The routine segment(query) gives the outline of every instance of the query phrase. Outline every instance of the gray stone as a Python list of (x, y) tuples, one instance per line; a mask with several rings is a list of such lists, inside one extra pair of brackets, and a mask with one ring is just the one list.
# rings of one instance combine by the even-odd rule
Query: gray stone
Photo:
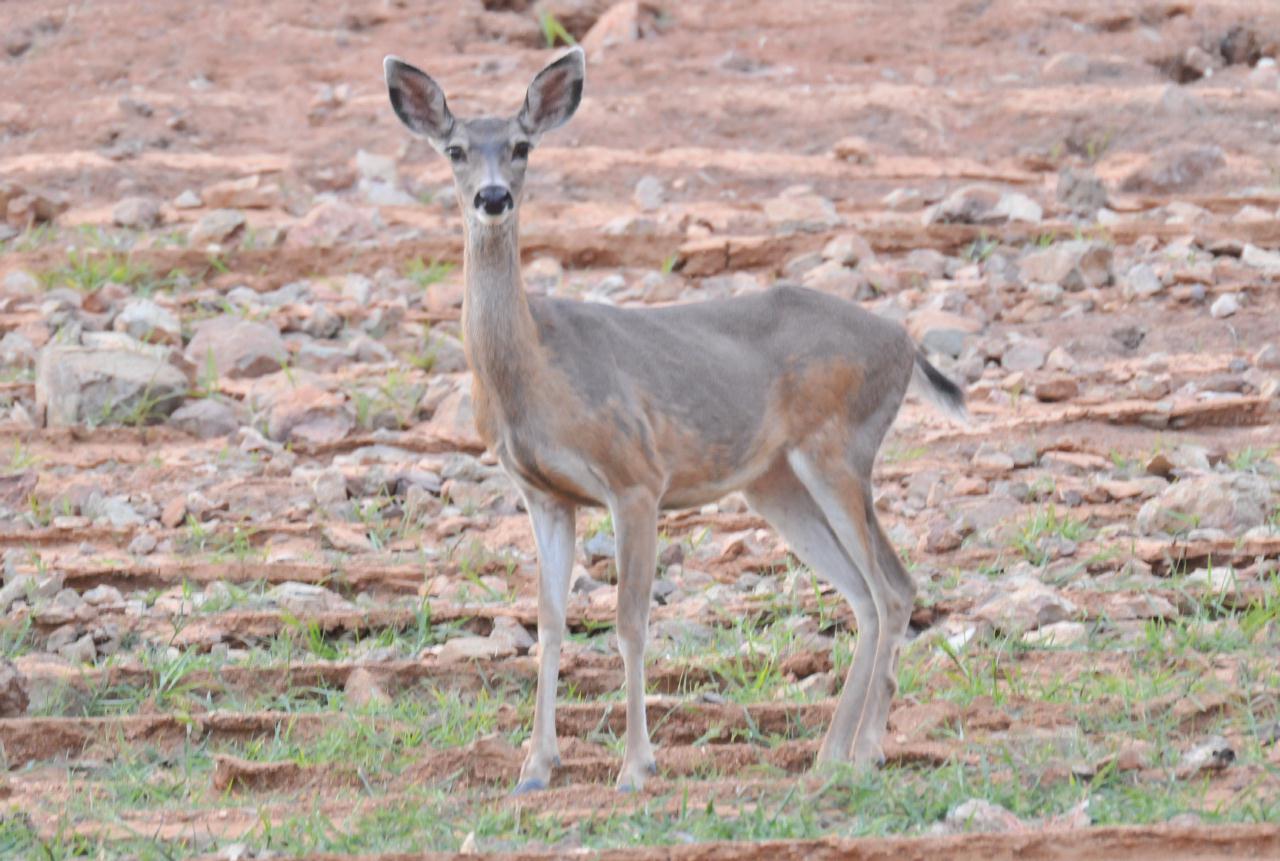
[(54, 344), (41, 351), (36, 374), (36, 410), (49, 427), (69, 426), (82, 423), (101, 424), (124, 422), (137, 423), (158, 419), (172, 412), (181, 404), (188, 387), (187, 379), (178, 369), (148, 352), (125, 349), (106, 349)]
[(1070, 291), (1078, 291), (1091, 287), (1100, 287), (1110, 283), (1112, 276), (1111, 268), (1113, 253), (1109, 247), (1101, 243), (1084, 240), (1074, 240), (1055, 244), (1049, 247), (1029, 253), (1019, 262), (1019, 273), (1024, 283), (1056, 283)]
[(186, 189), (173, 199), (172, 204), (175, 209), (193, 209), (202, 207), (204, 203), (198, 193), (191, 189)]
[(35, 363), (38, 355), (36, 349), (29, 339), (19, 332), (15, 330), (7, 333), (0, 340), (0, 364), (24, 369), (32, 367)]
[(1165, 288), (1160, 278), (1149, 264), (1141, 263), (1132, 267), (1125, 276), (1123, 286), (1124, 293), (1127, 298), (1147, 298), (1161, 292)]
[(974, 224), (997, 223), (1003, 221), (1006, 217), (995, 213), (1002, 198), (1000, 189), (984, 185), (968, 185), (955, 190), (940, 202), (935, 208), (930, 219), (931, 223), (965, 223)]
[(214, 243), (222, 243), (231, 238), (244, 228), (246, 221), (244, 214), (238, 210), (226, 209), (217, 209), (205, 214), (193, 225), (188, 234), (188, 243), (193, 246), (202, 246)]
[(0, 718), (13, 718), (25, 715), (30, 701), (28, 681), (24, 674), (7, 658), (0, 657)]
[(76, 663), (93, 663), (97, 657), (97, 652), (92, 634), (85, 634), (78, 639), (58, 650), (58, 654), (69, 661)]
[(135, 298), (129, 300), (117, 315), (111, 327), (116, 331), (123, 332), (140, 341), (154, 343), (181, 344), (181, 323), (176, 315), (148, 298)]
[(1059, 173), (1056, 189), (1056, 198), (1065, 208), (1078, 215), (1091, 217), (1099, 210), (1107, 206), (1109, 201), (1104, 184), (1092, 171), (1067, 168)]
[(225, 436), (235, 431), (240, 425), (233, 407), (215, 398), (200, 398), (189, 401), (174, 412), (170, 418), (169, 423), (183, 431), (201, 439), (207, 439)]
[(1176, 146), (1157, 153), (1151, 159), (1148, 164), (1132, 172), (1122, 181), (1121, 188), (1124, 192), (1150, 194), (1161, 194), (1188, 189), (1226, 166), (1223, 150), (1217, 144)]
[(1137, 526), (1145, 534), (1186, 532), (1194, 528), (1220, 529), (1235, 536), (1264, 523), (1272, 507), (1272, 495), (1267, 479), (1248, 473), (1236, 473), (1227, 475), (1212, 474), (1182, 479), (1173, 484), (1158, 497), (1145, 503), (1137, 515)]
[(976, 617), (991, 624), (999, 630), (1008, 633), (1019, 633), (1068, 620), (1078, 612), (1074, 604), (1040, 581), (1031, 576), (1017, 576), (1000, 583), (997, 591), (973, 611)]
[(1001, 197), (991, 212), (990, 217), (997, 222), (1010, 222), (1039, 223), (1043, 217), (1043, 208), (1035, 201), (1026, 195), (1016, 192), (1006, 192)]
[(1224, 293), (1217, 298), (1212, 304), (1210, 308), (1210, 313), (1212, 317), (1219, 319), (1225, 318), (1233, 315), (1240, 310), (1240, 302), (1236, 293)]
[(1195, 778), (1205, 772), (1221, 771), (1235, 761), (1236, 755), (1229, 742), (1220, 736), (1214, 736), (1189, 749), (1183, 756), (1175, 770), (1175, 777), (1184, 780)]
[(1024, 372), (1038, 370), (1044, 366), (1046, 359), (1046, 350), (1041, 344), (1028, 340), (1024, 340), (1008, 345), (1001, 357), (1001, 366), (1009, 371), (1014, 372), (1020, 371)]
[(127, 197), (122, 200), (114, 207), (112, 215), (114, 224), (126, 228), (146, 230), (154, 227), (161, 222), (160, 204), (155, 200), (148, 197)]
[(660, 179), (651, 175), (646, 175), (639, 180), (634, 188), (633, 199), (636, 205), (641, 211), (650, 212), (657, 210), (663, 204), (665, 196), (664, 185)]
[(286, 581), (269, 590), (264, 597), (278, 606), (298, 615), (350, 611), (355, 610), (354, 605), (331, 590), (321, 586), (291, 581)]
[(1270, 273), (1280, 274), (1280, 252), (1262, 249), (1247, 242), (1241, 252), (1241, 261), (1247, 265), (1265, 270)]
[(208, 320), (199, 325), (185, 352), (186, 357), (203, 374), (211, 358), (218, 375), (236, 378), (259, 377), (279, 370), (287, 354), (285, 344), (273, 326), (228, 315)]

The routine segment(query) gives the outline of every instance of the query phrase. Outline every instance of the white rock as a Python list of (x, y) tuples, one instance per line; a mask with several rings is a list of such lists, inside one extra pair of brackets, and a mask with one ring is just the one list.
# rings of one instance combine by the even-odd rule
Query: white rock
[(1232, 316), (1240, 310), (1240, 302), (1236, 293), (1223, 293), (1211, 304), (1210, 313), (1212, 317), (1220, 319)]

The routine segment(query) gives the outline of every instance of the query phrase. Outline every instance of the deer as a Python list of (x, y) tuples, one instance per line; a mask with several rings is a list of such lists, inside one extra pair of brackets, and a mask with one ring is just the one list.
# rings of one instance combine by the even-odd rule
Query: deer
[(617, 789), (638, 792), (658, 769), (647, 723), (644, 666), (660, 511), (703, 506), (738, 490), (790, 549), (851, 604), (857, 633), (854, 655), (814, 764), (817, 769), (837, 762), (872, 768), (884, 763), (882, 741), (896, 687), (896, 663), (910, 623), (916, 587), (877, 519), (870, 485), (875, 456), (913, 381), (933, 403), (963, 420), (965, 393), (930, 363), (902, 326), (836, 296), (786, 284), (727, 299), (635, 308), (529, 294), (522, 283), (518, 225), (525, 176), (535, 147), (574, 115), (582, 99), (586, 71), (583, 51), (575, 46), (536, 74), (516, 115), (458, 119), (450, 112), (443, 89), (426, 73), (391, 54), (383, 62), (391, 108), (404, 125), (450, 162), (464, 232), (462, 326), (477, 431), (519, 491), (530, 519), (536, 548), (538, 665), (533, 723), (515, 794), (547, 789), (560, 760), (554, 716), (579, 507), (608, 509), (616, 532), (616, 636), (624, 670), (626, 729)]

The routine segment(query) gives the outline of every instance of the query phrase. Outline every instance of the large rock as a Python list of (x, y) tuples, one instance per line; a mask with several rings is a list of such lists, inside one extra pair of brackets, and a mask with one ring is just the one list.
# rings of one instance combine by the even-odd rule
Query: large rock
[(1019, 273), (1024, 283), (1046, 283), (1057, 284), (1070, 291), (1078, 291), (1088, 288), (1104, 286), (1112, 281), (1112, 249), (1102, 243), (1083, 240), (1073, 240), (1059, 243), (1027, 254), (1019, 263)]
[(198, 373), (203, 374), (211, 361), (219, 375), (235, 378), (259, 377), (279, 370), (287, 355), (285, 343), (273, 326), (229, 315), (208, 320), (200, 325), (185, 352), (186, 358), (196, 366)]
[(182, 402), (188, 388), (188, 381), (182, 372), (151, 352), (121, 348), (102, 349), (70, 345), (50, 345), (41, 352), (36, 375), (36, 411), (50, 427), (77, 425), (81, 423), (102, 424), (122, 422), (135, 423), (154, 420), (172, 413)]
[(1237, 535), (1264, 523), (1272, 506), (1272, 494), (1266, 479), (1249, 473), (1235, 473), (1227, 475), (1212, 474), (1184, 479), (1173, 484), (1158, 497), (1145, 503), (1138, 513), (1137, 522), (1140, 531), (1145, 534), (1185, 532), (1195, 528), (1215, 528)]

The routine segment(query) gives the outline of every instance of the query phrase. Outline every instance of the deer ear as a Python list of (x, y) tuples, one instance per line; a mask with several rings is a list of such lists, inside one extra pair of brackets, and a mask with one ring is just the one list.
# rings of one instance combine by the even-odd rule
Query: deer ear
[(518, 124), (531, 136), (537, 137), (562, 125), (570, 119), (580, 103), (585, 79), (585, 60), (583, 50), (576, 45), (562, 57), (540, 71), (529, 87), (523, 107), (517, 117)]
[(384, 60), (384, 71), (391, 104), (396, 114), (406, 127), (437, 145), (447, 139), (454, 126), (454, 119), (448, 108), (443, 91), (433, 79), (417, 68), (389, 55)]

